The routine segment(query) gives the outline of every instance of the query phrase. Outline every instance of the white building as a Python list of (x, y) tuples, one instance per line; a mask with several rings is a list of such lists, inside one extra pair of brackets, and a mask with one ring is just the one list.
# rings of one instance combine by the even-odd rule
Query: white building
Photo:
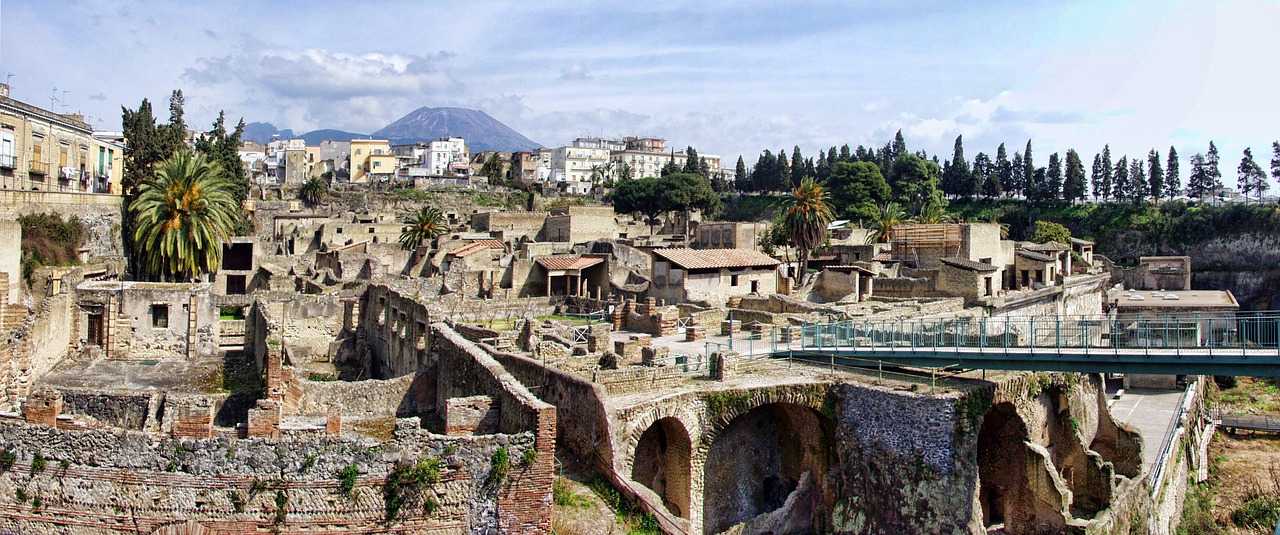
[(469, 166), (469, 153), (464, 138), (452, 137), (424, 143), (418, 143), (392, 146), (392, 152), (397, 156), (398, 164), (401, 168), (420, 167), (427, 169), (426, 173), (435, 176), (443, 176), (447, 174), (460, 175), (468, 174)]
[(610, 150), (606, 148), (599, 148), (567, 146), (554, 149), (551, 158), (551, 181), (558, 182), (591, 182), (593, 167), (608, 165), (610, 157)]

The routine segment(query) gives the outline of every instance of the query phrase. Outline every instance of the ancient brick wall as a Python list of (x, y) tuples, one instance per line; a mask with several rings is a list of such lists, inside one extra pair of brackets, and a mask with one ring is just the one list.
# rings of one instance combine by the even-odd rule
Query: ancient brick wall
[(61, 389), (63, 400), (63, 413), (89, 416), (100, 422), (127, 429), (143, 430), (151, 417), (154, 398), (164, 396), (157, 392), (134, 392), (130, 391), (110, 392), (87, 390)]

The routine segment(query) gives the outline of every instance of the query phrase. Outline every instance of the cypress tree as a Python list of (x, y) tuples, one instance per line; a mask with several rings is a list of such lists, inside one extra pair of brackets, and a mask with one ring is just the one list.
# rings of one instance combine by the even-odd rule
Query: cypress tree
[(1091, 180), (1093, 196), (1097, 199), (1102, 199), (1105, 195), (1106, 188), (1102, 164), (1101, 154), (1095, 154), (1095, 156), (1091, 170)]
[(1181, 193), (1182, 184), (1180, 180), (1179, 161), (1177, 152), (1175, 148), (1171, 146), (1168, 154), (1168, 158), (1166, 162), (1166, 170), (1164, 180), (1164, 190), (1168, 198), (1171, 200)]
[(735, 167), (734, 184), (736, 189), (740, 191), (750, 191), (750, 186), (746, 170), (745, 163), (741, 155), (740, 155), (737, 160)]
[(1273, 157), (1270, 163), (1271, 165), (1271, 177), (1280, 180), (1280, 142), (1273, 141)]
[(1024, 180), (1021, 186), (1021, 189), (1025, 190), (1030, 182), (1034, 180), (1036, 167), (1033, 161), (1031, 140), (1029, 139), (1027, 142), (1023, 156), (1022, 154), (1025, 168), (1023, 176)]
[(1104, 201), (1110, 200), (1112, 189), (1112, 183), (1113, 169), (1111, 155), (1109, 149), (1109, 145), (1105, 145), (1102, 155), (1102, 171), (1103, 175), (1102, 190), (1102, 197)]
[(800, 148), (796, 144), (793, 148), (790, 165), (793, 181), (798, 184), (806, 177), (804, 160), (801, 154)]
[(1121, 158), (1115, 165), (1112, 176), (1112, 197), (1115, 201), (1120, 202), (1124, 201), (1129, 190), (1129, 186), (1128, 182), (1129, 176), (1129, 169), (1127, 155)]
[(776, 162), (776, 185), (773, 191), (788, 191), (792, 186), (790, 167), (785, 150), (780, 150)]
[(1145, 199), (1147, 191), (1147, 179), (1145, 170), (1145, 166), (1141, 158), (1136, 158), (1131, 161), (1129, 177), (1127, 183), (1126, 194), (1127, 200), (1136, 204)]
[(1154, 202), (1158, 203), (1162, 197), (1165, 190), (1164, 177), (1164, 169), (1160, 159), (1160, 153), (1153, 148), (1148, 155), (1148, 174), (1149, 192)]
[(1046, 179), (1043, 185), (1045, 189), (1040, 194), (1041, 198), (1047, 201), (1058, 201), (1061, 195), (1064, 181), (1062, 165), (1059, 155), (1055, 152), (1050, 157), (1046, 173)]
[(1015, 152), (1011, 162), (1011, 170), (1012, 174), (1010, 184), (1005, 190), (1015, 195), (1025, 191), (1027, 180), (1026, 168), (1021, 152)]
[(1082, 161), (1078, 153), (1073, 148), (1067, 151), (1065, 177), (1063, 187), (1063, 199), (1067, 202), (1072, 203), (1078, 200), (1083, 200), (1086, 192), (1085, 172)]

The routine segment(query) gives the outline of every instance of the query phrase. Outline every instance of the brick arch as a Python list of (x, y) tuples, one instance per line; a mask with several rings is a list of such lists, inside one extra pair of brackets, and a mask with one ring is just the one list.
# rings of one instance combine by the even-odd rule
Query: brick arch
[(633, 452), (631, 479), (649, 488), (659, 495), (669, 512), (680, 517), (689, 518), (691, 483), (690, 473), (691, 469), (690, 456), (692, 445), (689, 435), (684, 426), (676, 417), (661, 418), (645, 430)]
[[(691, 470), (694, 481), (690, 520), (696, 531), (719, 531), (757, 514), (771, 511), (778, 501), (776, 494), (784, 497), (797, 488), (804, 473), (809, 472), (812, 480), (822, 481), (826, 472), (835, 462), (834, 434), (835, 422), (824, 412), (829, 386), (825, 385), (799, 385), (789, 388), (785, 387), (745, 391), (746, 397), (710, 417), (691, 457)], [(761, 480), (741, 472), (725, 461), (726, 448), (735, 449), (737, 442), (757, 435), (762, 441), (755, 446), (766, 452), (767, 461), (751, 453), (753, 461), (768, 462), (768, 476)], [(800, 515), (810, 517), (810, 529), (821, 532), (830, 527), (820, 525), (825, 514), (815, 508)], [(754, 497), (754, 502), (736, 508), (742, 510), (724, 511), (726, 504), (744, 504), (741, 496), (724, 496), (727, 488)], [(823, 489), (810, 489), (814, 494), (805, 494), (817, 504)], [(728, 436), (726, 445), (717, 446), (717, 440)], [(722, 473), (727, 465), (730, 473)]]
[(674, 402), (658, 403), (635, 419), (629, 419), (629, 431), (626, 436), (626, 441), (621, 446), (619, 454), (615, 454), (615, 466), (619, 473), (629, 474), (633, 471), (636, 448), (645, 432), (649, 430), (654, 424), (663, 419), (670, 418), (677, 420), (689, 436), (691, 444), (699, 444), (705, 426), (693, 403), (683, 398)]

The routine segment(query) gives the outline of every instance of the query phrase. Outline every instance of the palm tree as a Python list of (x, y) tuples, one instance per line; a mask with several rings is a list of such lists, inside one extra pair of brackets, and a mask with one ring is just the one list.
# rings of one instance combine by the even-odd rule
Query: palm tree
[(433, 207), (423, 206), (420, 210), (404, 221), (410, 226), (400, 234), (399, 242), (403, 250), (415, 250), (426, 241), (433, 240), (447, 231), (443, 216), (439, 210)]
[(895, 202), (891, 202), (884, 205), (871, 224), (871, 228), (872, 232), (867, 236), (867, 244), (873, 244), (882, 241), (888, 241), (891, 233), (894, 228), (902, 224), (907, 222), (907, 214), (900, 204)]
[(320, 177), (316, 176), (309, 179), (299, 188), (299, 198), (305, 203), (310, 206), (316, 205), (327, 194), (328, 188), (328, 184)]
[(930, 202), (922, 206), (916, 219), (921, 223), (926, 224), (933, 224), (950, 223), (952, 219), (951, 215), (947, 213), (942, 203), (936, 202)]
[(830, 193), (823, 184), (814, 181), (813, 178), (807, 177), (793, 190), (792, 195), (786, 202), (785, 222), (789, 237), (799, 252), (801, 265), (800, 278), (801, 284), (807, 272), (809, 253), (824, 242), (827, 236), (827, 227), (834, 218), (834, 213), (829, 203)]
[(232, 183), (224, 177), (218, 164), (188, 150), (182, 150), (160, 163), (154, 177), (141, 183), (129, 208), (135, 218), (134, 240), (143, 269), (151, 274), (190, 279), (217, 269), (220, 262), (223, 244), (230, 235), (240, 216), (240, 207), (235, 200)]

